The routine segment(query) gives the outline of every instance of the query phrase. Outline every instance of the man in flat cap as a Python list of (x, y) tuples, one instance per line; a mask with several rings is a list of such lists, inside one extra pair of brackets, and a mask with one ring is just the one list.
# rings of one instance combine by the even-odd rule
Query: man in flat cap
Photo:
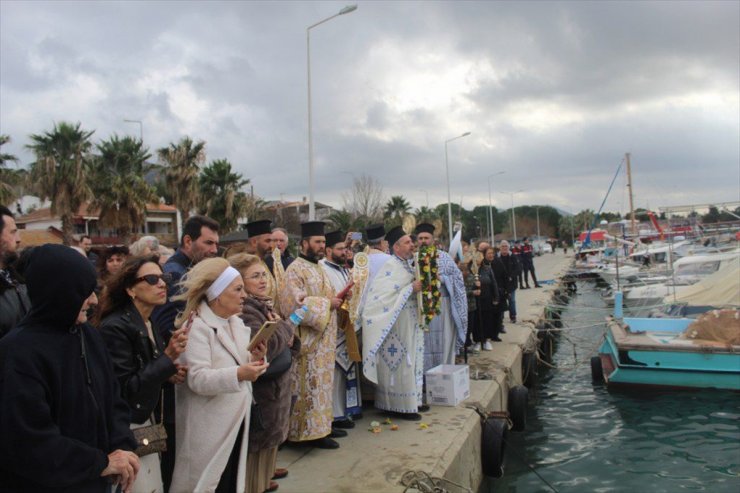
[(377, 274), (366, 286), (365, 302), (360, 315), (362, 323), (363, 341), (363, 372), (368, 379), (377, 385), (375, 395), (375, 407), (401, 419), (420, 420), (421, 416), (418, 412), (422, 397), (423, 361), (423, 336), (418, 316), (417, 294), (422, 288), (410, 263), (414, 253), (414, 246), (410, 236), (400, 226), (389, 231), (386, 237), (393, 254), (380, 268)]
[[(346, 330), (351, 330), (356, 341), (355, 328), (349, 319), (348, 311), (341, 308), (338, 311), (338, 321), (342, 324), (337, 329), (337, 340), (335, 358), (333, 408), (333, 428), (347, 428), (354, 428), (352, 417), (362, 413), (362, 404), (359, 389), (358, 366), (356, 362), (351, 359), (348, 351)], [(326, 234), (326, 257), (319, 262), (333, 286), (336, 293), (342, 292), (349, 284), (352, 277), (350, 270), (345, 267), (347, 259), (347, 246), (344, 234), (340, 231), (333, 231)]]
[[(461, 348), (465, 340), (467, 328), (467, 297), (462, 273), (450, 255), (442, 250), (437, 250), (437, 257), (438, 277), (441, 282), (440, 314), (435, 317), (429, 324), (429, 331), (425, 332), (424, 373), (430, 369), (443, 364), (453, 365), (457, 348)], [(431, 246), (435, 244), (434, 232), (435, 228), (432, 224), (420, 223), (415, 230), (419, 246)]]
[(337, 330), (336, 323), (336, 309), (340, 307), (342, 301), (337, 298), (333, 285), (318, 262), (324, 256), (326, 243), (323, 222), (314, 221), (301, 224), (300, 256), (285, 270), (285, 283), (279, 292), (280, 308), (285, 319), (304, 304), (308, 311), (295, 333), (301, 339), (301, 352), (293, 366), (293, 394), (296, 398), (290, 419), (288, 441), (321, 448), (334, 449), (340, 445), (331, 438), (333, 415), (332, 404)]

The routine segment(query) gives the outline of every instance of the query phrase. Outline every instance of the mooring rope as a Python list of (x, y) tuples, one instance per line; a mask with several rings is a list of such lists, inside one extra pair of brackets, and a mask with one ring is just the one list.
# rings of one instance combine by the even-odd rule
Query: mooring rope
[[(473, 490), (456, 482), (444, 478), (432, 476), (428, 473), (420, 470), (410, 470), (402, 475), (401, 481), (401, 485), (405, 486), (404, 493), (413, 491), (417, 491), (423, 493), (452, 493), (456, 491), (468, 493), (473, 493)], [(457, 490), (451, 490), (449, 486), (455, 486)]]

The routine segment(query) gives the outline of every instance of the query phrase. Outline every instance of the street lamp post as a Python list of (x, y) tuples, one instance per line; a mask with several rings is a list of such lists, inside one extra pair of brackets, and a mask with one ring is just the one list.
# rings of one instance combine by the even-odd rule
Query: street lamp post
[(449, 139), (445, 141), (445, 154), (446, 176), (447, 189), (448, 201), (448, 230), (449, 242), (451, 243), (453, 237), (452, 230), (452, 217), (451, 206), (450, 185), (449, 174), (448, 151), (448, 144), (453, 141), (470, 135), (472, 133), (468, 131), (456, 137)]
[(123, 119), (124, 122), (131, 123), (136, 123), (139, 125), (140, 131), (140, 140), (143, 144), (143, 123), (141, 120)]
[(517, 193), (525, 192), (523, 191), (525, 190), (521, 189), (514, 192), (503, 192), (503, 191), (500, 193), (509, 194), (511, 197), (512, 223), (513, 234), (514, 236), (513, 240), (516, 241), (517, 239), (515, 216), (514, 195)]
[(539, 207), (536, 207), (536, 211), (537, 227), (537, 238), (539, 242), (540, 240), (540, 232), (539, 213)]
[(311, 70), (310, 47), (310, 30), (336, 17), (353, 12), (357, 9), (357, 5), (350, 5), (343, 8), (337, 13), (318, 22), (306, 28), (307, 52), (307, 85), (308, 125), (308, 141), (309, 175), (309, 220), (315, 220), (314, 182), (314, 163), (313, 150), (312, 127), (312, 109), (311, 86)]
[(491, 187), (491, 178), (494, 176), (500, 175), (505, 173), (505, 171), (502, 171), (495, 173), (488, 176), (488, 181), (489, 203), (489, 237), (492, 247), (494, 242), (494, 225), (492, 208)]

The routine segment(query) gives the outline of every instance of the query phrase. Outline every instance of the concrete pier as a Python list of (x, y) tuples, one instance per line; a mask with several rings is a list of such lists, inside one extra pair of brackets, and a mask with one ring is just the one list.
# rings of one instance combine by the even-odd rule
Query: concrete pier
[[(391, 425), (382, 424), (386, 417), (373, 409), (365, 409), (364, 416), (345, 438), (339, 438), (340, 448), (336, 450), (284, 447), (278, 454), (278, 467), (286, 467), (290, 470), (289, 476), (278, 481), (280, 493), (305, 492), (403, 492), (404, 488), (400, 482), (402, 475), (408, 471), (424, 471), (435, 477), (442, 477), (476, 492), (483, 478), (480, 459), (481, 423), (479, 415), (467, 406), (476, 406), (487, 411), (506, 411), (508, 388), (522, 383), (522, 358), (524, 353), (534, 351), (536, 344), (535, 322), (542, 317), (545, 306), (557, 285), (547, 285), (540, 289), (517, 290), (518, 324), (505, 323), (507, 333), (502, 335), (503, 342), (494, 343), (494, 349), (469, 356), (471, 397), (455, 407), (432, 406), (431, 410), (425, 413), (421, 422), (392, 420), (399, 430), (391, 431)], [(572, 256), (565, 256), (559, 251), (555, 254), (546, 254), (535, 259), (536, 276), (541, 280), (557, 280), (571, 264)], [(371, 421), (380, 421), (382, 431), (376, 434), (369, 431)]]

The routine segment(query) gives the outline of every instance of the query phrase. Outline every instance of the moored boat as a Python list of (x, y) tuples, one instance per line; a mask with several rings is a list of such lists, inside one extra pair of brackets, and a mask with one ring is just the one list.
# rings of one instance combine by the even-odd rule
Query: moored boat
[(708, 314), (704, 326), (712, 322), (712, 316), (723, 324), (722, 330), (711, 331), (699, 330), (699, 320), (684, 318), (622, 318), (621, 293), (617, 293), (614, 316), (609, 318), (605, 338), (596, 357), (592, 358), (592, 375), (596, 381), (601, 378), (609, 386), (689, 388), (708, 388), (740, 390), (740, 327), (739, 312), (735, 309)]

